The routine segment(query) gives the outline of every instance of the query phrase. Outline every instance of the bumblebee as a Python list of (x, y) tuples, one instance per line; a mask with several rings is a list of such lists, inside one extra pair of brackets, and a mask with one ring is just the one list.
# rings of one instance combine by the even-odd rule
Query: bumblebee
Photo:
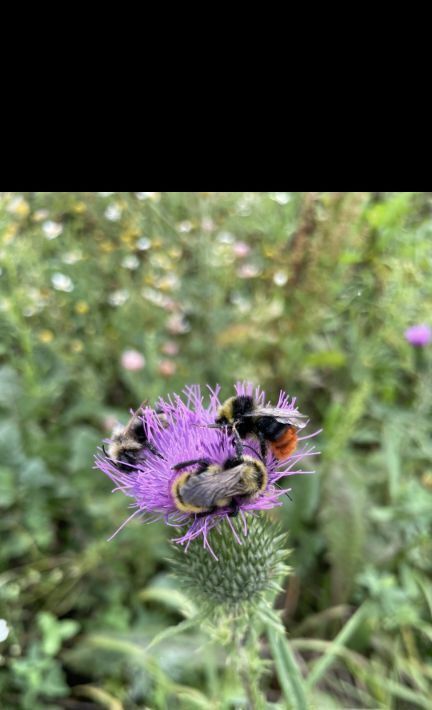
[(201, 514), (213, 512), (218, 508), (229, 506), (231, 510), (230, 515), (237, 515), (239, 507), (239, 502), (252, 500), (264, 491), (268, 482), (268, 474), (265, 465), (259, 460), (245, 455), (227, 459), (222, 466), (211, 462), (206, 458), (182, 462), (172, 468), (177, 471), (185, 470), (172, 483), (171, 492), (177, 508), (180, 512)]
[[(108, 448), (107, 452), (103, 451), (111, 461), (115, 464), (118, 469), (124, 473), (130, 473), (136, 465), (142, 451), (146, 449), (159, 456), (160, 455), (156, 448), (148, 440), (139, 413), (148, 404), (145, 400), (137, 410), (126, 426), (119, 425), (114, 428)], [(166, 426), (166, 418), (164, 414), (158, 412), (158, 416), (163, 426)]]
[(250, 435), (255, 435), (260, 442), (261, 456), (265, 457), (268, 445), (276, 459), (281, 460), (286, 458), (294, 452), (298, 444), (297, 430), (304, 428), (306, 424), (306, 417), (297, 411), (271, 407), (272, 406), (262, 407), (256, 405), (252, 396), (246, 396), (242, 395), (229, 398), (219, 407), (215, 427), (227, 427), (232, 430), (236, 439), (243, 439)]

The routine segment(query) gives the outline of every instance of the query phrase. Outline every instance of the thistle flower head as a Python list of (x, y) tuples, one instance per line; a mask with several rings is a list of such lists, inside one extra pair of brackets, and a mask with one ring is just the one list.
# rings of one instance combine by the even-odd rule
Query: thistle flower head
[(424, 324), (418, 324), (420, 325), (415, 325), (409, 328), (405, 331), (405, 337), (408, 342), (412, 345), (416, 347), (422, 347), (428, 344), (432, 339), (432, 330), (428, 325)]
[[(95, 464), (116, 483), (116, 488), (132, 499), (133, 514), (125, 522), (138, 515), (145, 523), (161, 519), (168, 525), (179, 529), (174, 541), (184, 545), (187, 550), (192, 540), (201, 537), (205, 548), (217, 559), (216, 554), (209, 540), (209, 532), (224, 521), (236, 541), (241, 543), (248, 531), (247, 513), (253, 514), (281, 505), (280, 497), (287, 491), (279, 487), (278, 482), (281, 478), (301, 473), (313, 472), (292, 470), (300, 460), (316, 453), (311, 447), (301, 445), (300, 450), (282, 461), (277, 461), (269, 449), (263, 462), (267, 470), (267, 481), (264, 489), (254, 495), (238, 497), (235, 502), (240, 518), (239, 525), (233, 525), (232, 508), (228, 503), (207, 512), (200, 513), (180, 511), (173, 490), (173, 484), (181, 474), (178, 467), (182, 462), (204, 460), (221, 468), (228, 459), (236, 458), (236, 448), (232, 433), (225, 428), (212, 428), (220, 405), (219, 388), (209, 391), (206, 403), (199, 386), (193, 385), (185, 388), (183, 398), (176, 395), (157, 401), (155, 410), (148, 407), (142, 411), (142, 424), (148, 444), (141, 450), (134, 463), (122, 468), (107, 456), (97, 455)], [(265, 392), (249, 383), (237, 383), (235, 387), (236, 395), (252, 395), (257, 405), (263, 406), (266, 400)], [(261, 457), (259, 443), (252, 435), (243, 442), (245, 454), (259, 461)], [(291, 411), (295, 410), (295, 402), (282, 391), (276, 406)]]

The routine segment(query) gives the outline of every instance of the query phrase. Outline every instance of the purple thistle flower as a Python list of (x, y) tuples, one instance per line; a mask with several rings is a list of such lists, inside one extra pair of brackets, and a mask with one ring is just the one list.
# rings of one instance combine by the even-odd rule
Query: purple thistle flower
[(428, 325), (424, 324), (420, 324), (408, 328), (405, 332), (405, 337), (408, 342), (412, 345), (416, 347), (422, 347), (428, 344), (432, 339), (432, 330)]
[[(225, 519), (238, 543), (242, 542), (232, 524), (229, 506), (218, 508), (211, 512), (199, 514), (182, 512), (177, 509), (171, 490), (174, 480), (182, 473), (172, 468), (181, 462), (198, 459), (205, 459), (222, 466), (228, 458), (237, 457), (232, 435), (225, 429), (208, 428), (215, 420), (220, 402), (219, 398), (220, 386), (209, 390), (208, 404), (204, 404), (204, 398), (198, 385), (191, 385), (184, 390), (184, 399), (175, 394), (157, 402), (157, 410), (164, 414), (164, 424), (153, 409), (147, 408), (142, 411), (142, 422), (148, 440), (154, 450), (144, 449), (142, 457), (126, 472), (119, 470), (113, 461), (99, 453), (96, 458), (96, 466), (115, 482), (114, 491), (119, 490), (132, 499), (131, 508), (135, 510), (112, 537), (133, 517), (140, 516), (145, 523), (163, 519), (167, 525), (180, 529), (187, 528), (174, 542), (184, 545), (186, 550), (192, 540), (202, 536), (204, 547), (215, 556), (208, 540), (209, 531)], [(314, 471), (294, 470), (294, 466), (303, 459), (318, 453), (306, 444), (285, 460), (279, 462), (269, 450), (265, 462), (268, 474), (268, 484), (264, 491), (252, 499), (238, 500), (239, 512), (243, 525), (243, 535), (248, 535), (246, 513), (252, 514), (282, 505), (280, 499), (287, 491), (276, 484), (282, 478), (298, 474), (308, 474)], [(249, 383), (236, 383), (235, 388), (237, 395), (252, 395), (257, 404), (264, 405), (266, 399), (265, 392)], [(259, 443), (253, 436), (244, 440), (245, 454), (261, 459)], [(282, 390), (276, 406), (290, 410), (295, 410), (295, 403)], [(300, 442), (315, 436), (319, 431), (307, 436), (298, 438)]]

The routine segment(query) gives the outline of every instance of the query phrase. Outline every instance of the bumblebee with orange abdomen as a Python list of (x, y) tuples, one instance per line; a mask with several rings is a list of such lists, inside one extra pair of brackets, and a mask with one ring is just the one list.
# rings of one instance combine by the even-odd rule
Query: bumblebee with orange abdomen
[(260, 441), (261, 456), (265, 457), (268, 445), (276, 459), (281, 460), (291, 455), (296, 449), (298, 440), (297, 430), (304, 428), (307, 423), (307, 418), (295, 409), (279, 408), (268, 406), (258, 406), (251, 395), (239, 395), (228, 398), (219, 408), (215, 422), (215, 427), (227, 427), (233, 432), (234, 436), (244, 440), (248, 435), (255, 435)]
[(238, 511), (238, 503), (248, 501), (257, 497), (266, 489), (268, 482), (268, 475), (266, 467), (261, 461), (249, 456), (238, 456), (226, 459), (223, 465), (213, 463), (207, 459), (199, 459), (182, 462), (173, 467), (177, 472), (188, 468), (175, 478), (171, 486), (171, 493), (177, 509), (182, 512), (199, 514), (213, 512), (218, 508), (231, 507), (230, 515), (236, 515)]

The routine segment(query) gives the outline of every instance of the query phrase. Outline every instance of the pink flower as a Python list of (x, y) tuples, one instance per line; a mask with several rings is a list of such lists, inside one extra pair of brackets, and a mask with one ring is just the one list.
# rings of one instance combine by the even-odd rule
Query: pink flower
[(167, 319), (167, 329), (170, 333), (174, 335), (186, 333), (190, 330), (190, 326), (182, 314), (178, 313), (172, 313), (174, 314)]
[(202, 220), (201, 224), (201, 228), (206, 232), (210, 233), (210, 232), (214, 231), (215, 225), (213, 220), (209, 217), (204, 217)]
[(127, 350), (122, 353), (121, 360), (121, 364), (124, 369), (131, 371), (138, 371), (144, 368), (146, 363), (144, 356), (139, 352), (135, 350)]
[(244, 278), (246, 279), (250, 278), (254, 278), (258, 276), (260, 272), (257, 266), (253, 264), (248, 263), (244, 263), (237, 269), (237, 274), (240, 278)]
[(167, 377), (174, 375), (177, 369), (177, 364), (169, 360), (162, 360), (159, 364), (158, 369), (159, 373), (164, 376)]
[(161, 351), (166, 355), (172, 356), (176, 356), (177, 355), (179, 351), (179, 347), (177, 343), (173, 341), (166, 341), (162, 346)]
[(432, 339), (432, 330), (428, 325), (424, 324), (420, 324), (411, 327), (405, 331), (405, 337), (408, 342), (412, 345), (417, 347), (421, 347), (427, 345)]
[(232, 248), (234, 253), (235, 257), (239, 258), (243, 258), (247, 256), (250, 252), (250, 247), (247, 243), (242, 241), (237, 241), (239, 242), (235, 242)]

